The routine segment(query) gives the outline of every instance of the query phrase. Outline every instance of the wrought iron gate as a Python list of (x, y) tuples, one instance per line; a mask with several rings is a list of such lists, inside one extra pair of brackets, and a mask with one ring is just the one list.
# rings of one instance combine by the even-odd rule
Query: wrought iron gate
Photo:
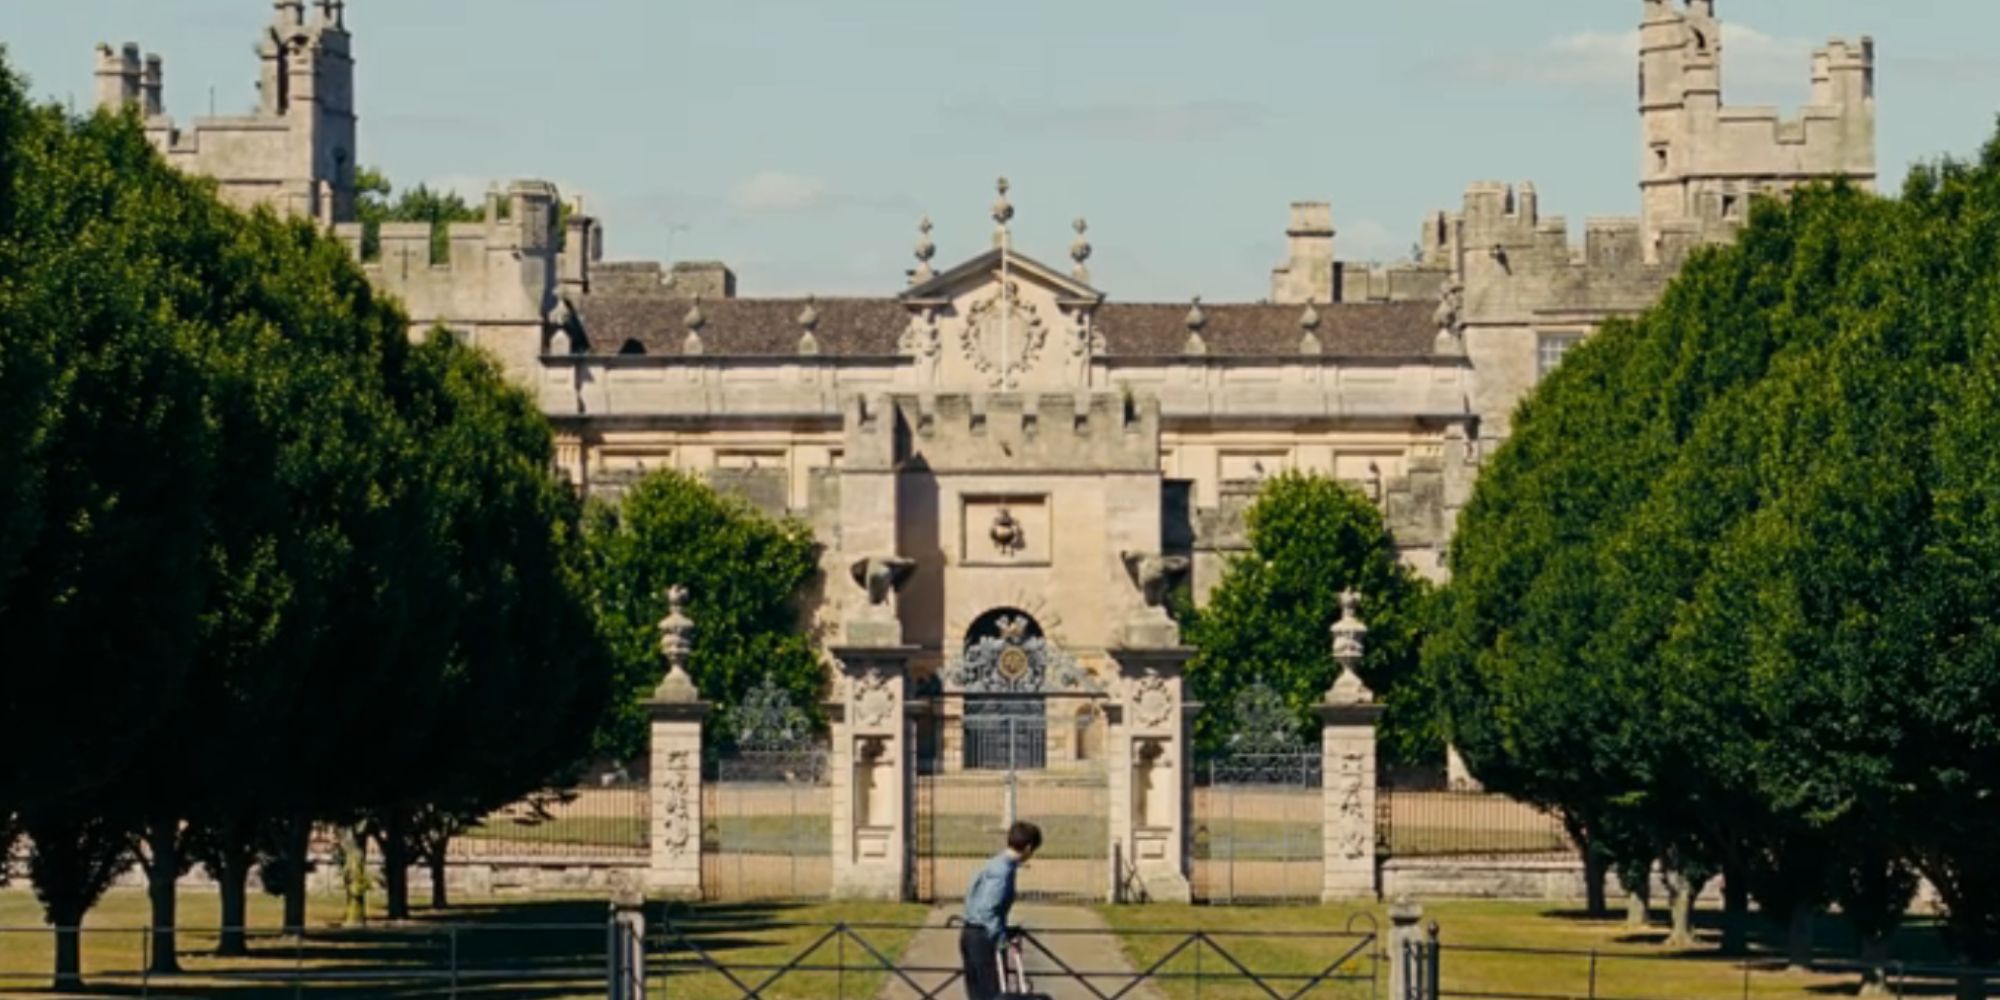
[(1104, 694), (1089, 674), (1045, 639), (1025, 615), (996, 615), (994, 633), (974, 638), (919, 700), (910, 849), (911, 898), (928, 901), (961, 897), (979, 867), (1004, 846), (1006, 828), (1017, 819), (1036, 823), (1044, 831), (1044, 846), (1019, 878), (1022, 897), (1102, 901), (1110, 891), (1109, 804), (1102, 743)]
[(1298, 723), (1277, 693), (1259, 680), (1240, 691), (1232, 701), (1229, 732), (1221, 753), (1203, 762), (1196, 775), (1193, 836), (1193, 890), (1198, 898), (1214, 902), (1246, 902), (1319, 899), (1323, 886), (1323, 799), (1320, 751), (1300, 738)]
[(705, 895), (712, 899), (786, 899), (824, 897), (831, 887), (831, 799), (827, 753), (804, 714), (769, 677), (745, 697), (736, 714), (736, 748), (712, 760), (704, 805), (703, 882)]
[(986, 697), (967, 697), (963, 720), (963, 764), (966, 770), (994, 770), (1006, 772), (1041, 769), (1047, 764), (1047, 705), (1040, 699), (1017, 699)]

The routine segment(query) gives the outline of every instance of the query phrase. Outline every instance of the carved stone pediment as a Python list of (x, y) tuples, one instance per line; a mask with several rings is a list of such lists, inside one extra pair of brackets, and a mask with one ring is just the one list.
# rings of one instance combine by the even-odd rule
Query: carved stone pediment
[(1011, 390), (1033, 385), (1074, 386), (1087, 365), (1094, 340), (1091, 314), (1104, 295), (1086, 284), (1012, 251), (995, 248), (907, 290), (902, 297), (913, 318), (902, 340), (905, 352), (920, 361), (919, 370), (927, 380), (982, 390)]

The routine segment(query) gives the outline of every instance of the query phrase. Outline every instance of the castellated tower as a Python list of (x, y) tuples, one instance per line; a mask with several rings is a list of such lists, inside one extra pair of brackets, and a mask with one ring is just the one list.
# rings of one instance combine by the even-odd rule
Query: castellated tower
[(1713, 0), (1642, 0), (1640, 74), (1642, 227), (1648, 261), (1657, 261), (1662, 243), (1717, 222), (1734, 223), (1746, 217), (1752, 196), (1781, 193), (1807, 181), (1843, 178), (1871, 187), (1875, 179), (1874, 42), (1833, 40), (1812, 58), (1812, 103), (1788, 121), (1773, 107), (1727, 107), (1722, 100), (1723, 42)]
[(157, 55), (141, 60), (139, 46), (128, 44), (115, 53), (108, 45), (98, 48), (95, 96), (100, 107), (137, 106), (149, 138), (176, 168), (217, 179), (223, 197), (242, 208), (268, 204), (285, 213), (310, 216), (328, 224), (354, 218), (357, 134), (351, 37), (345, 25), (345, 0), (315, 0), (309, 17), (305, 0), (274, 0), (272, 20), (260, 36), (257, 49), (261, 64), (258, 107), (251, 115), (195, 118), (191, 128), (181, 129), (165, 112), (163, 63)]

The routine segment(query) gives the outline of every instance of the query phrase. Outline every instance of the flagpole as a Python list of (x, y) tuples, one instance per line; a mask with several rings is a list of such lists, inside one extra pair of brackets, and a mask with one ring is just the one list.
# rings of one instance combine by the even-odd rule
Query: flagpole
[(1005, 197), (1010, 185), (1004, 176), (998, 179), (996, 186), (999, 196), (994, 206), (993, 216), (997, 224), (996, 241), (1001, 251), (1001, 285), (999, 299), (1001, 314), (999, 355), (1000, 387), (1003, 391), (1013, 388), (1008, 358), (1010, 324), (1012, 307), (1009, 264), (1011, 237), (1008, 225), (1014, 210)]

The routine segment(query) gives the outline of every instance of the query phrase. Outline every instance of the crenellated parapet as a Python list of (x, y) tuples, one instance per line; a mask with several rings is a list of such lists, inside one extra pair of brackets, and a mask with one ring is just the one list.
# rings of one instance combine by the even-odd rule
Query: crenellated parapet
[(559, 195), (554, 185), (544, 181), (525, 180), (512, 183), (505, 192), (488, 192), (482, 221), (448, 224), (442, 245), (434, 241), (431, 223), (386, 223), (380, 226), (375, 252), (364, 255), (364, 231), (361, 222), (335, 225), (334, 235), (349, 247), (377, 287), (401, 300), (413, 322), (443, 321), (476, 324), (506, 322), (541, 325), (557, 283), (563, 236), (557, 225)]
[(1085, 391), (1030, 393), (935, 393), (858, 396), (846, 403), (844, 420), (845, 462), (849, 469), (921, 467), (935, 473), (1055, 473), (1075, 471), (1157, 473), (1159, 469), (1160, 404), (1151, 397)]
[(303, 0), (275, 0), (272, 20), (259, 36), (259, 105), (248, 115), (196, 117), (185, 129), (166, 113), (164, 62), (157, 54), (140, 58), (138, 45), (128, 44), (115, 53), (108, 44), (98, 46), (95, 72), (97, 105), (105, 108), (137, 107), (147, 136), (173, 166), (186, 172), (215, 178), (222, 198), (243, 209), (267, 205), (282, 213), (314, 218), (328, 225), (353, 218), (358, 158), (352, 39), (345, 22), (345, 0), (317, 0), (310, 16)]
[(1843, 178), (1867, 186), (1876, 180), (1875, 50), (1872, 39), (1834, 40), (1811, 54), (1811, 103), (1788, 119), (1775, 107), (1726, 105), (1723, 98), (1724, 36), (1712, 0), (1642, 0), (1639, 101), (1642, 123), (1642, 223), (1649, 260), (1667, 260), (1669, 246), (1688, 224), (1741, 223), (1756, 196), (1781, 194), (1810, 181)]

